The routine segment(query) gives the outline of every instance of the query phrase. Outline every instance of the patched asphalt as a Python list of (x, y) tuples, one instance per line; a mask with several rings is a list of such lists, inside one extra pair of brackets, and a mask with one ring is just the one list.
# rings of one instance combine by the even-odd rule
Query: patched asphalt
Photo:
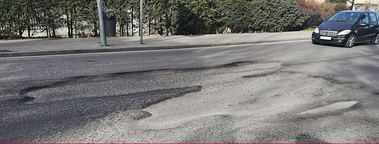
[(308, 42), (292, 42), (287, 43), (179, 50), (124, 53), (37, 57), (0, 59), (0, 119), (0, 142), (151, 142), (228, 142), (265, 142), (316, 143), (375, 142), (379, 141), (378, 92), (379, 54), (377, 46), (360, 45), (352, 49), (336, 47), (313, 45)]

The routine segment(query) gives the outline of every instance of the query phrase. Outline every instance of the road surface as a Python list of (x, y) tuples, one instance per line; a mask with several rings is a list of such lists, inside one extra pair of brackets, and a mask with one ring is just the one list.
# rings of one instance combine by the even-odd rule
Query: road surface
[(312, 45), (310, 41), (285, 42), (235, 46), (173, 50), (125, 52), (33, 57), (0, 58), (0, 142), (174, 142), (263, 142), (268, 143), (281, 142), (300, 143), (304, 142), (329, 143), (379, 142), (379, 47), (371, 45), (359, 45), (351, 49), (330, 46)]

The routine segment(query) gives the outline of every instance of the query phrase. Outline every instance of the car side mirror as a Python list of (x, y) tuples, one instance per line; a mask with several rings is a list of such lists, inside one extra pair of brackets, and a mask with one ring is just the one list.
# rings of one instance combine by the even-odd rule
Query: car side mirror
[(369, 25), (366, 23), (361, 23), (358, 25), (363, 26)]

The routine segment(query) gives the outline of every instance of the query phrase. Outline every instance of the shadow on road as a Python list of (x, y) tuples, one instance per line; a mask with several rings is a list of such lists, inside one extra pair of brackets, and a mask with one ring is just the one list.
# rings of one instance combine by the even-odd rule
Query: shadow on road
[(296, 139), (296, 143), (329, 143), (322, 140), (315, 138), (314, 138), (307, 134), (301, 134), (297, 136)]

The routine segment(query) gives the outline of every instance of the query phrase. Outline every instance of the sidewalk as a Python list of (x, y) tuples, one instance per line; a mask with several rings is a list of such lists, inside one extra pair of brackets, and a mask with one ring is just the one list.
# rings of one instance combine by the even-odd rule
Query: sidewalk
[(148, 50), (171, 49), (202, 47), (224, 46), (231, 45), (251, 44), (256, 43), (273, 42), (297, 40), (303, 40), (310, 39), (312, 31), (301, 31), (297, 32), (269, 33), (230, 34), (220, 34), (192, 36), (172, 36), (168, 37), (154, 36), (148, 36), (144, 37), (144, 45), (139, 44), (139, 37), (108, 38), (108, 42), (109, 46), (105, 47), (101, 47), (99, 38), (68, 39), (50, 40), (46, 39), (18, 40), (0, 40), (0, 57), (30, 56), (41, 55), (71, 54), (80, 53), (112, 52), (117, 51), (129, 51)]

